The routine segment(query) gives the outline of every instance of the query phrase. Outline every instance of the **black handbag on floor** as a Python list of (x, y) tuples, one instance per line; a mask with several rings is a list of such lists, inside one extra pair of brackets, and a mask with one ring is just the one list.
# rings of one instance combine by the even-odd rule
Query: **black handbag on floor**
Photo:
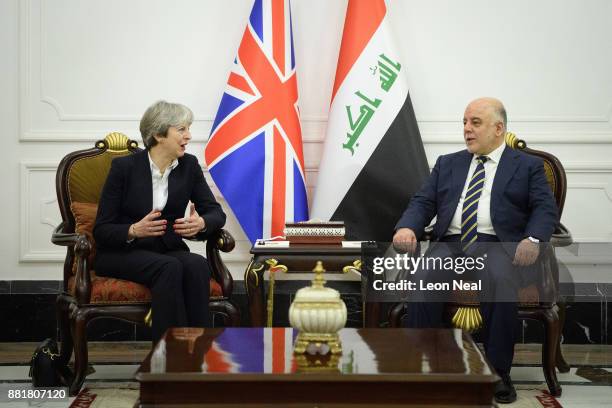
[(32, 385), (35, 387), (52, 387), (67, 386), (70, 374), (70, 369), (64, 365), (60, 365), (59, 360), (60, 356), (57, 343), (54, 339), (48, 338), (41, 342), (34, 352), (31, 359), (29, 375), (32, 379)]

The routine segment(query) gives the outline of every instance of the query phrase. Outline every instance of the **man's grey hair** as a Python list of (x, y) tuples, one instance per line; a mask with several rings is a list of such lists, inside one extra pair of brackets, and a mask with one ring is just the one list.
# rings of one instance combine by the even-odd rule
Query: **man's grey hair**
[(143, 142), (146, 148), (150, 149), (158, 143), (154, 136), (166, 137), (169, 127), (188, 126), (193, 122), (193, 112), (187, 107), (181, 104), (168, 102), (163, 100), (160, 100), (151, 105), (145, 112), (140, 122), (140, 130)]
[(504, 129), (507, 129), (507, 113), (504, 106), (501, 103), (499, 107), (495, 109), (495, 111), (499, 118), (502, 122), (504, 126)]

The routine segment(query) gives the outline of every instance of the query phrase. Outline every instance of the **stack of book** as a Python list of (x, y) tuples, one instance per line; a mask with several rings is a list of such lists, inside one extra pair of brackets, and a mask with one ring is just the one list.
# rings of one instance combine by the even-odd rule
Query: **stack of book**
[(309, 222), (287, 223), (284, 229), (284, 233), (286, 240), (293, 244), (304, 244), (341, 245), (345, 235), (345, 229), (344, 222)]

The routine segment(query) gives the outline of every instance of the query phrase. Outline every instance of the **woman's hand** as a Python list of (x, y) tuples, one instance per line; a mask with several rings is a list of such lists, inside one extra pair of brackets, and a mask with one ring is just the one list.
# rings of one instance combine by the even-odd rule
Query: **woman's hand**
[(154, 209), (137, 223), (131, 225), (128, 231), (128, 239), (151, 237), (164, 235), (166, 228), (167, 220), (164, 219), (160, 220), (155, 220), (161, 216), (161, 212)]
[(176, 219), (173, 227), (175, 232), (179, 235), (183, 237), (189, 238), (194, 236), (205, 228), (205, 222), (203, 218), (199, 215), (195, 209), (195, 206), (192, 202), (190, 205), (190, 216), (184, 218)]

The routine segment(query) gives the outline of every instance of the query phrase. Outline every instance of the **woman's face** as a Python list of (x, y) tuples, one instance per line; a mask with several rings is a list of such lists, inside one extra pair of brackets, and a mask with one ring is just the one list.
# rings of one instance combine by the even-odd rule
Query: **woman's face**
[(185, 148), (191, 139), (190, 125), (179, 125), (178, 127), (172, 126), (168, 129), (167, 136), (157, 138), (158, 146), (163, 149), (166, 154), (174, 159), (174, 158), (178, 158), (183, 156), (185, 152)]

